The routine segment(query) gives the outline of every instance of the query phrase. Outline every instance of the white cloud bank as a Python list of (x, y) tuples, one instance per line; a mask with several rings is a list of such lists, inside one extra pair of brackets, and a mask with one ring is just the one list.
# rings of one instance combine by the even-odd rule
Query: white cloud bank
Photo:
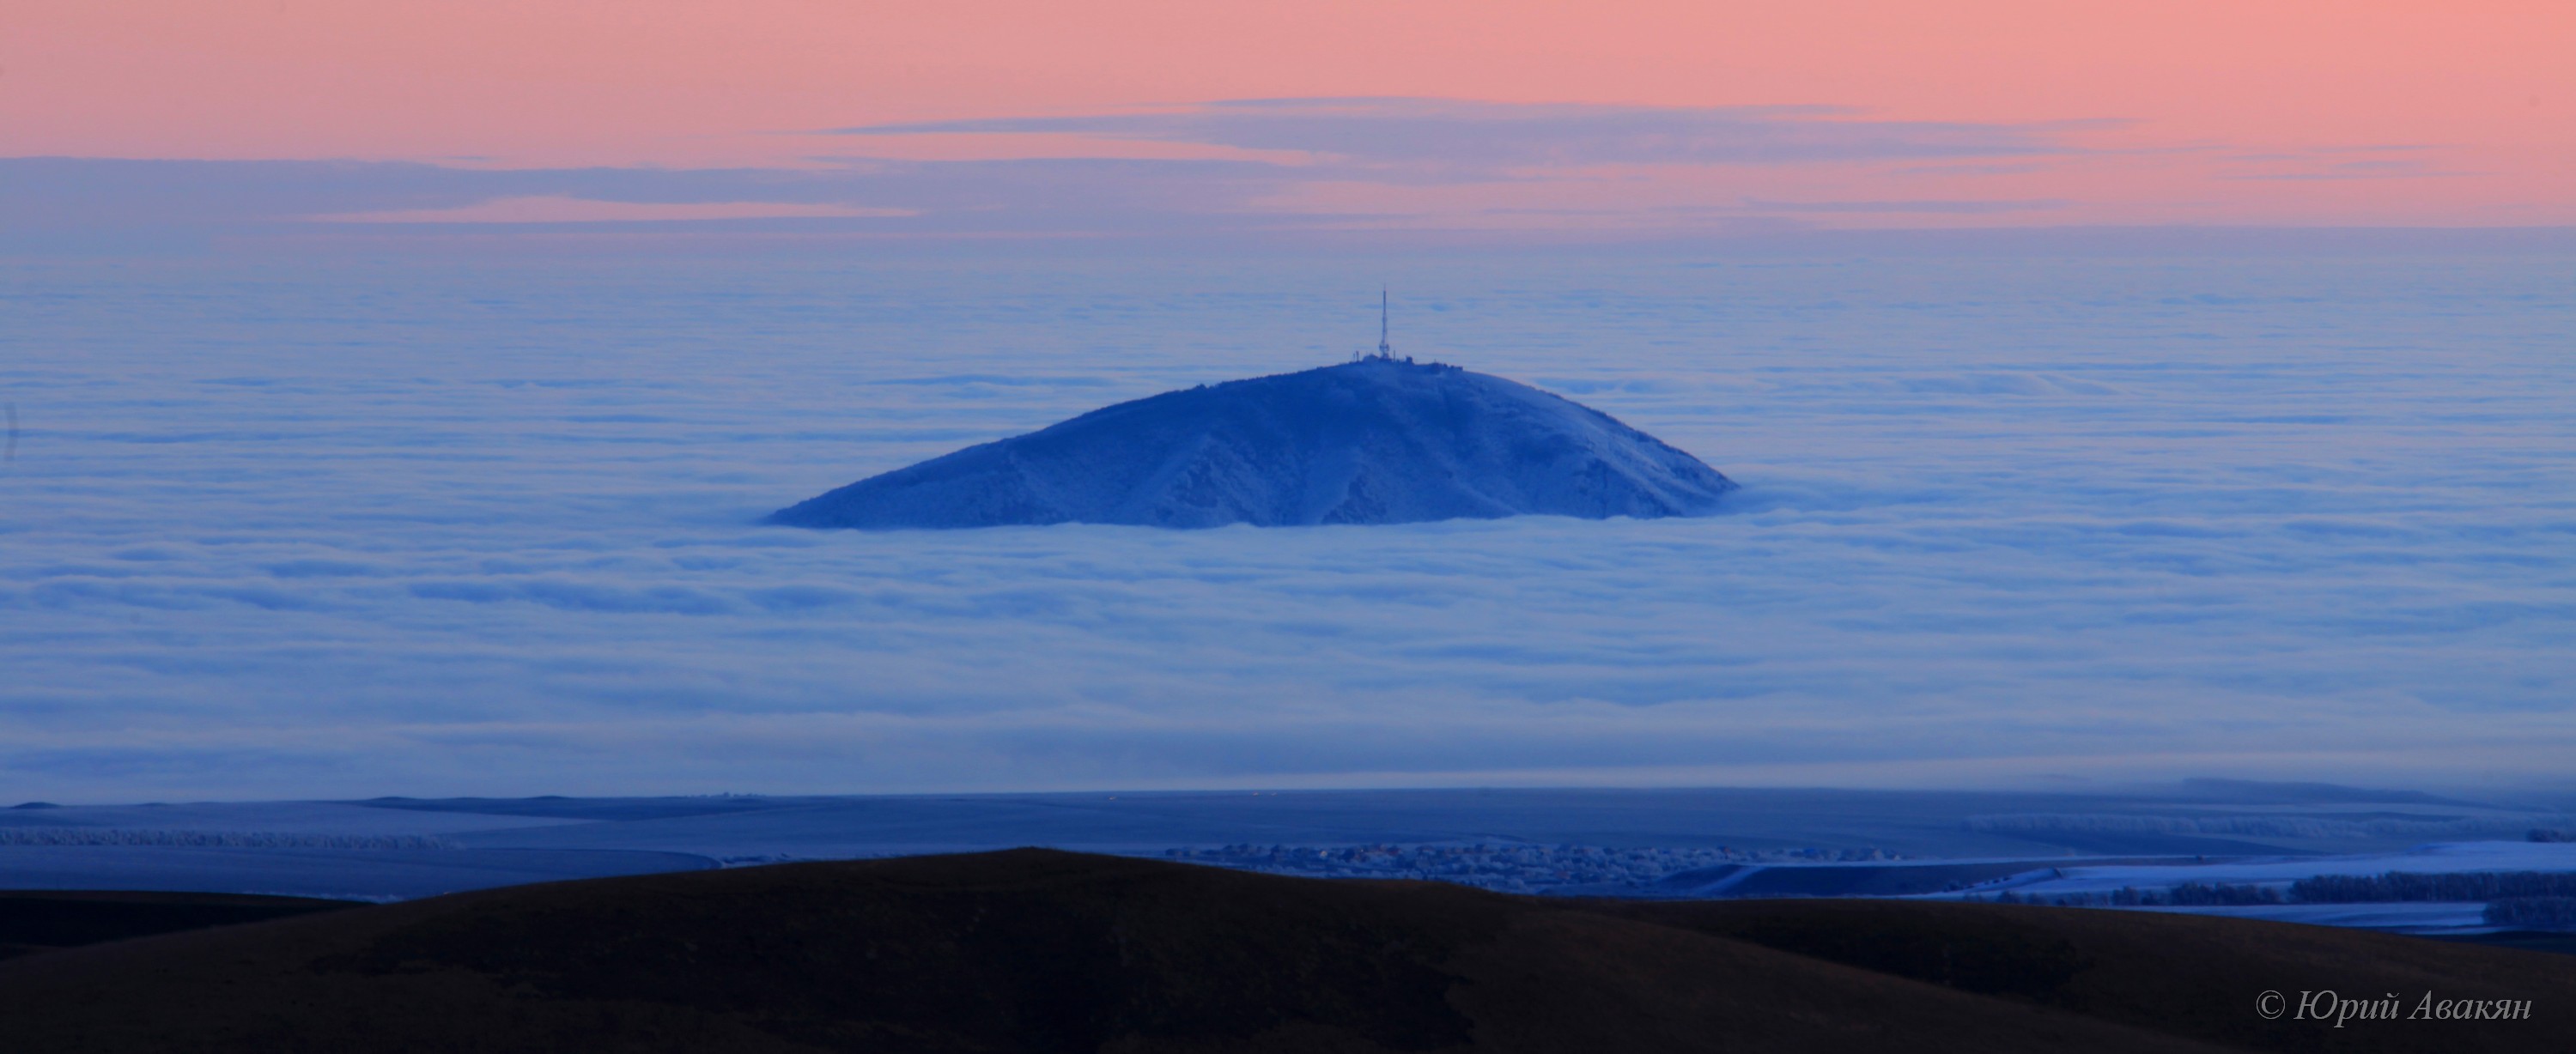
[[(0, 496), (0, 799), (1523, 782), (1908, 783), (2194, 775), (2435, 782), (2559, 780), (2576, 746), (2576, 397), (2567, 257), (2176, 260), (1393, 261), (1204, 265), (544, 264), (40, 265), (9, 271), (0, 386), (25, 428)], [(1179, 532), (1078, 526), (943, 533), (817, 533), (749, 525), (758, 514), (879, 470), (1170, 387), (1335, 361), (1365, 344), (1379, 271), (1397, 284), (1397, 346), (1565, 392), (1693, 452), (1747, 485), (1732, 516), (1642, 523), (1532, 519), (1387, 527)]]

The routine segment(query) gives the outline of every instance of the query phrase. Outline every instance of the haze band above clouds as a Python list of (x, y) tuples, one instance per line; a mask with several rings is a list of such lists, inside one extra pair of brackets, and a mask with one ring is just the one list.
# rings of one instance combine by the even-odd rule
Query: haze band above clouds
[[(0, 252), (35, 252), (236, 237), (345, 235), (362, 226), (381, 236), (428, 228), (543, 229), (611, 226), (907, 236), (1236, 235), (1328, 230), (1495, 229), (1637, 236), (1810, 225), (2103, 222), (2105, 203), (2027, 192), (2034, 166), (2139, 162), (2141, 154), (2085, 146), (2085, 137), (2122, 127), (2112, 120), (2027, 125), (1882, 120), (1830, 107), (1633, 107), (1411, 99), (1240, 100), (1151, 112), (874, 125), (804, 133), (815, 145), (809, 164), (788, 169), (498, 168), (469, 163), (0, 158)], [(2331, 150), (2234, 157), (2208, 147), (2165, 152), (2228, 178), (2404, 179), (2443, 174), (2437, 149), (2398, 145), (2357, 155)], [(966, 140), (1000, 156), (945, 160), (923, 156), (923, 145)], [(1117, 156), (1180, 144), (1207, 156)]]

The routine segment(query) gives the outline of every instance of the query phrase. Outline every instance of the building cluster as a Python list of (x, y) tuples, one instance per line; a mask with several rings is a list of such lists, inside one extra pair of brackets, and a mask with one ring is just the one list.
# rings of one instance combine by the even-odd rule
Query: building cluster
[(1803, 864), (1896, 859), (1882, 850), (1740, 849), (1729, 847), (1629, 848), (1565, 845), (1378, 844), (1332, 847), (1238, 845), (1166, 850), (1168, 859), (1287, 875), (1318, 877), (1435, 880), (1512, 893), (1539, 893), (1585, 887), (1584, 892), (1615, 893), (1617, 887), (1643, 888), (1676, 873), (1728, 864)]

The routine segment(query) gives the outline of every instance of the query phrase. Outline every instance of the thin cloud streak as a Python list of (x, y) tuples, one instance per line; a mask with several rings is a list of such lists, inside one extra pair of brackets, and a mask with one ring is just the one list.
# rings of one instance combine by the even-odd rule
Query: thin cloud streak
[(2054, 155), (2080, 152), (2061, 140), (2075, 125), (2018, 125), (1870, 120), (1838, 107), (1640, 107), (1568, 104), (1524, 104), (1417, 98), (1235, 100), (1157, 112), (883, 124), (823, 130), (825, 134), (861, 136), (1066, 134), (1267, 150), (1304, 151), (1358, 165), (1427, 165), (1446, 169), (1575, 168), (1611, 164), (1708, 164), (1753, 165)]
[(515, 224), (695, 222), (752, 219), (827, 218), (837, 219), (918, 216), (915, 210), (772, 202), (624, 202), (592, 200), (561, 195), (540, 195), (492, 199), (462, 206), (319, 215), (308, 218), (320, 222), (378, 224)]
[(1913, 201), (1779, 201), (1748, 199), (1744, 204), (1746, 209), (1756, 212), (1889, 213), (1915, 213), (1975, 215), (2060, 209), (2070, 205), (2069, 201), (2048, 199), (2008, 201), (1917, 200)]

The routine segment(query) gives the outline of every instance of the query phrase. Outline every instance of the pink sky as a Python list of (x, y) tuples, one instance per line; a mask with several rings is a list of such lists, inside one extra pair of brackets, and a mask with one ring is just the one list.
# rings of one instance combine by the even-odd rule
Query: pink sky
[(1599, 216), (1642, 207), (1745, 207), (1742, 202), (2048, 202), (2045, 208), (1935, 214), (1815, 210), (1828, 224), (2109, 223), (2576, 224), (2576, 3), (2318, 0), (2093, 4), (2058, 2), (1549, 3), (1436, 0), (1283, 3), (1169, 2), (859, 4), (813, 0), (550, 2), (16, 0), (0, 48), (0, 156), (414, 160), (478, 166), (807, 166), (824, 157), (1266, 156), (1224, 144), (1047, 135), (822, 136), (812, 130), (894, 123), (1115, 113), (1237, 99), (1356, 96), (1665, 107), (1843, 106), (1864, 120), (2018, 125), (2090, 122), (2050, 131), (2068, 153), (2007, 163), (1601, 164), (1557, 157), (1540, 179), (1459, 187), (1341, 179), (1306, 184), (1261, 200), (1259, 209), (1378, 213), (1434, 223), (1473, 214)]

